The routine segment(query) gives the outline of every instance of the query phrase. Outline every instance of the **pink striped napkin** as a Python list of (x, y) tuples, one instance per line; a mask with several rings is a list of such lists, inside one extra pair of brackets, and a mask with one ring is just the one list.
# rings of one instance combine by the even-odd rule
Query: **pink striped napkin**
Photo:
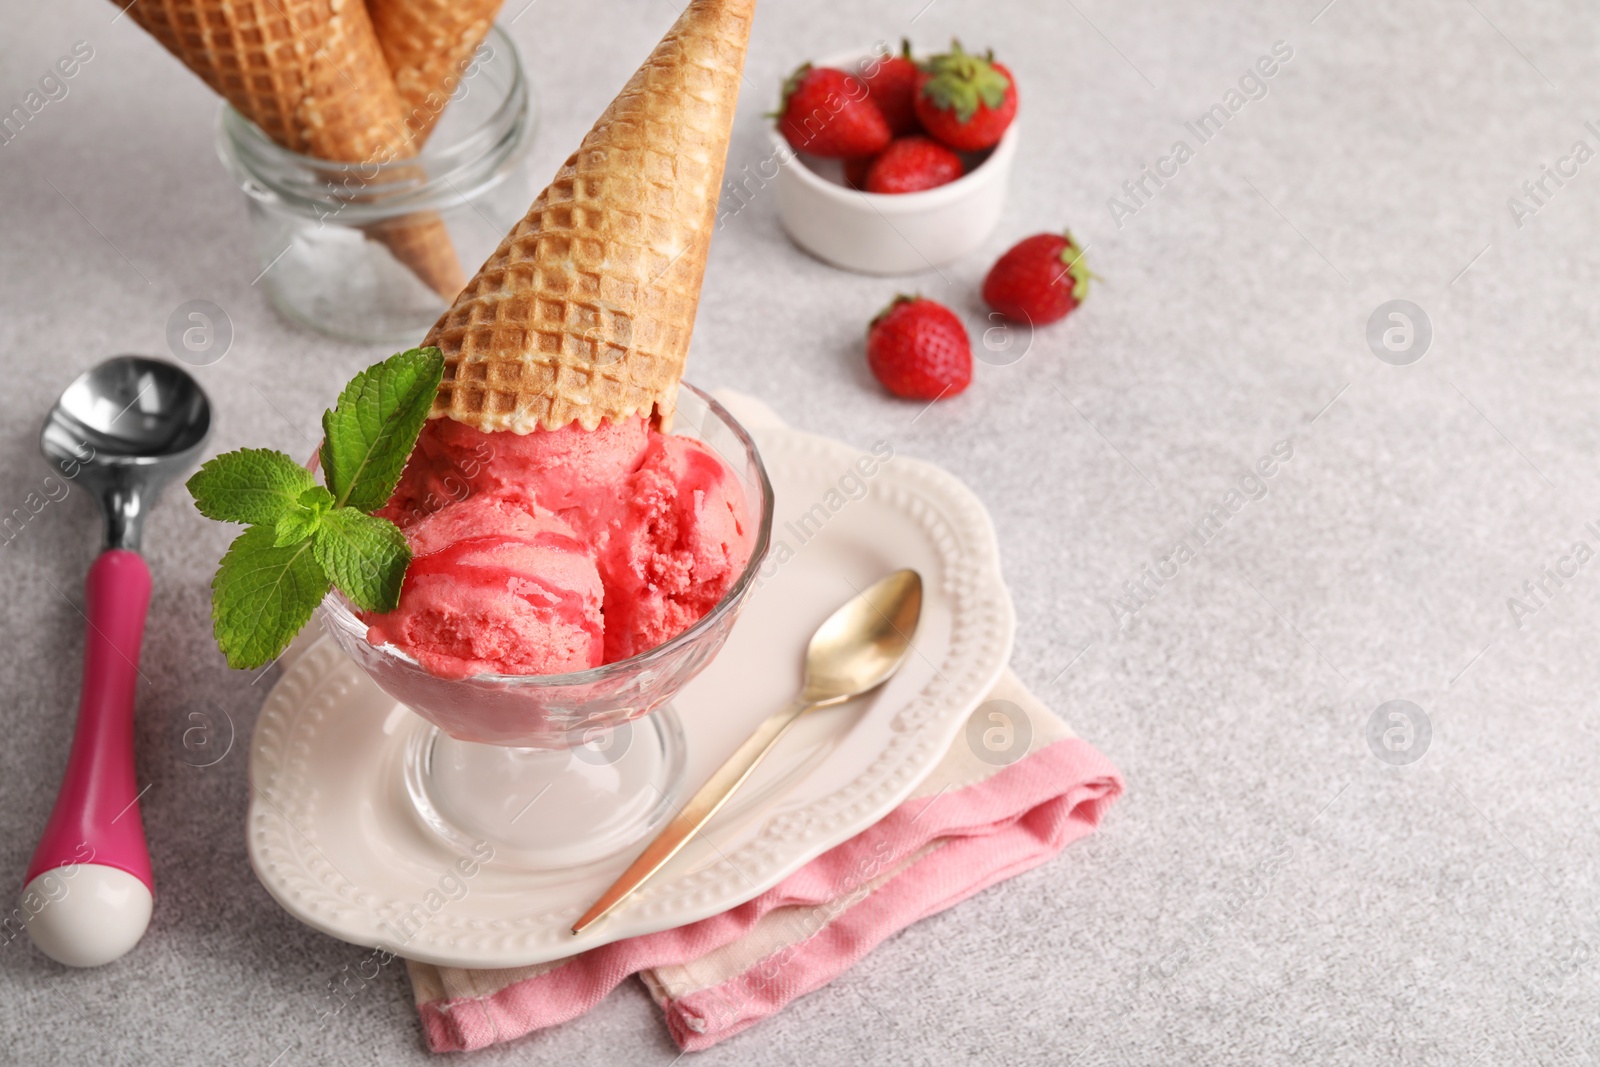
[(672, 1038), (686, 1051), (702, 1050), (779, 1011), (785, 1004), (830, 982), (890, 935), (1001, 880), (1039, 865), (1091, 830), (1122, 789), (1121, 777), (1109, 761), (1040, 703), (1008, 670), (928, 779), (904, 804), (865, 832), (820, 856), (772, 889), (733, 910), (683, 927), (615, 942), (566, 959), (524, 968), (469, 970), (407, 962), (428, 1046), (436, 1052), (480, 1049), (583, 1015), (630, 975), (638, 974), (662, 1010)]

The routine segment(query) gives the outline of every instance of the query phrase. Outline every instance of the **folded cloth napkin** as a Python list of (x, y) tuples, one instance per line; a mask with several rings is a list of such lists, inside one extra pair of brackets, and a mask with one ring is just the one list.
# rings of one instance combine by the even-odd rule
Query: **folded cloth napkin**
[(663, 1012), (671, 1035), (684, 1051), (702, 1050), (777, 1012), (791, 1000), (821, 987), (849, 968), (886, 937), (999, 881), (1036, 866), (1094, 828), (1107, 807), (1122, 792), (1122, 779), (1110, 762), (1040, 703), (1008, 669), (931, 774), (905, 803), (863, 833), (820, 856), (770, 890), (733, 910), (686, 926), (614, 942), (562, 960), (522, 968), (471, 970), (407, 962), (428, 1046), (439, 1052), (478, 1049), (583, 1015), (626, 978), (637, 972)]

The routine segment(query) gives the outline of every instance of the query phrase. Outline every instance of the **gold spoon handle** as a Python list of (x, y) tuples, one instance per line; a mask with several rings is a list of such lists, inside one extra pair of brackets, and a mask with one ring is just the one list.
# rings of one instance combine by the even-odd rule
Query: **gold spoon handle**
[(632, 864), (571, 928), (576, 935), (624, 902), (689, 842), (743, 784), (795, 722), (819, 704), (796, 698), (790, 705), (768, 717), (757, 729), (686, 803), (679, 813), (657, 836)]

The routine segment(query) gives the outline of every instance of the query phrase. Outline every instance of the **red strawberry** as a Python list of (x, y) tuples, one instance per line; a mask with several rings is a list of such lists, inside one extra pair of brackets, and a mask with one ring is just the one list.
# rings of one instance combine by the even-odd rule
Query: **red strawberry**
[(1015, 115), (1018, 101), (1014, 78), (1004, 65), (993, 62), (992, 51), (981, 57), (965, 53), (958, 42), (953, 41), (950, 53), (935, 56), (921, 64), (914, 101), (917, 116), (928, 133), (953, 149), (974, 152), (991, 147), (997, 143)]
[(876, 70), (865, 78), (872, 100), (883, 114), (894, 136), (898, 137), (919, 132), (920, 124), (915, 112), (914, 99), (919, 68), (912, 59), (909, 41), (902, 39), (902, 55), (887, 57), (878, 62)]
[(899, 194), (929, 189), (951, 182), (963, 175), (963, 165), (958, 155), (933, 139), (920, 135), (896, 139), (871, 163), (866, 180), (866, 190), (875, 193)]
[(867, 338), (868, 364), (875, 377), (894, 395), (915, 399), (933, 400), (962, 392), (970, 384), (972, 365), (970, 342), (965, 329), (955, 314), (941, 304), (919, 297), (900, 295), (871, 322)]
[(778, 127), (793, 148), (819, 156), (836, 158), (868, 156), (881, 151), (891, 139), (889, 127), (882, 113), (870, 100), (866, 85), (854, 76), (832, 68), (817, 68), (805, 63), (785, 83)]
[(843, 161), (843, 173), (844, 183), (851, 188), (866, 192), (869, 171), (872, 164), (877, 157), (869, 156), (847, 159)]
[(1041, 325), (1062, 319), (1085, 299), (1092, 274), (1084, 261), (1083, 253), (1069, 233), (1058, 234), (1042, 233), (1024, 239), (1002, 255), (988, 273), (982, 288), (983, 299), (993, 309), (1009, 319)]

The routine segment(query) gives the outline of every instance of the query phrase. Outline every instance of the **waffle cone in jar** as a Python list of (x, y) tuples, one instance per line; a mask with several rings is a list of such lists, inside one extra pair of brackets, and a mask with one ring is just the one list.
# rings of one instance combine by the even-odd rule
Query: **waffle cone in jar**
[(419, 143), (425, 141), (490, 28), (504, 0), (367, 0), (366, 7), (397, 90), (405, 105), (405, 124)]
[(676, 23), (595, 124), (574, 153), (422, 342), (442, 349), (446, 371), (430, 417), (446, 416), (484, 431), (558, 429), (575, 421), (586, 429), (645, 413), (664, 426), (672, 416), (690, 340), (712, 232), (755, 0), (691, 0)]
[[(364, 6), (357, 0), (137, 0), (125, 13), (276, 143), (293, 152), (339, 163), (381, 162), (413, 156), (421, 142), (409, 134), (403, 121), (405, 110)], [(367, 230), (433, 290), (450, 300), (460, 291), (464, 276), (442, 220), (433, 212), (419, 212), (386, 222)]]

